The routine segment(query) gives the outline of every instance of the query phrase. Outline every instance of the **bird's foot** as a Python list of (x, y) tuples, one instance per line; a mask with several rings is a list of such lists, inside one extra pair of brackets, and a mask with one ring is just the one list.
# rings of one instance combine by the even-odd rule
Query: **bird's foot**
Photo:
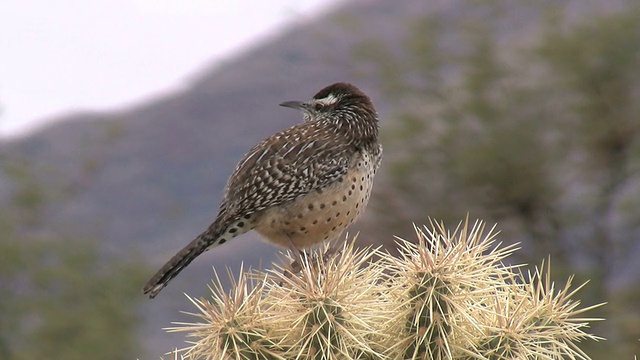
[(292, 262), (291, 263), (289, 267), (290, 269), (290, 273), (289, 270), (285, 270), (285, 275), (289, 278), (295, 274), (299, 273), (302, 269), (302, 265), (303, 259), (307, 259), (310, 258), (310, 255), (306, 253), (302, 250), (299, 250), (298, 253), (297, 259)]

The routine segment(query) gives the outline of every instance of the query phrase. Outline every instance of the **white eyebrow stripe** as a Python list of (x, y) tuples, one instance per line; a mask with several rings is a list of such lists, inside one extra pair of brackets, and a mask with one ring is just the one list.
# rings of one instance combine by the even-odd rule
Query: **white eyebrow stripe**
[(333, 94), (329, 94), (329, 95), (323, 98), (317, 99), (316, 102), (326, 105), (331, 105), (335, 104), (338, 100), (338, 98)]
[(326, 98), (327, 104), (332, 104), (336, 103), (338, 99), (337, 98), (334, 94), (331, 94)]

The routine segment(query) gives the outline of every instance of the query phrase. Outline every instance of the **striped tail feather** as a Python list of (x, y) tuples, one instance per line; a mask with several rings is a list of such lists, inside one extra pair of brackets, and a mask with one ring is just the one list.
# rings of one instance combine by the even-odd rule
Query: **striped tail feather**
[(150, 298), (154, 298), (164, 287), (198, 256), (213, 244), (211, 235), (207, 236), (208, 232), (204, 232), (177, 253), (159, 269), (156, 273), (146, 284), (143, 289), (144, 294), (148, 294)]
[(165, 263), (147, 283), (143, 289), (144, 294), (148, 294), (150, 298), (154, 298), (162, 289), (199, 255), (210, 248), (221, 245), (227, 241), (252, 229), (251, 222), (253, 216), (245, 216), (244, 218), (233, 221), (229, 226), (220, 226), (220, 218), (217, 219), (208, 229), (193, 240), (186, 246), (177, 253), (166, 263)]

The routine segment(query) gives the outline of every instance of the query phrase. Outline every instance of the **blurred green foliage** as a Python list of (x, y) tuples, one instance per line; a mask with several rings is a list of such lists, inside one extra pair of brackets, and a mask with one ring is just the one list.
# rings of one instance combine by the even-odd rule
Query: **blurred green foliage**
[[(640, 279), (636, 272), (637, 238), (640, 228), (640, 51), (640, 7), (630, 1), (625, 8), (605, 13), (571, 12), (560, 3), (495, 1), (491, 2), (466, 2), (466, 12), (454, 18), (433, 14), (408, 21), (406, 39), (393, 50), (370, 38), (353, 51), (361, 64), (360, 74), (377, 79), (385, 97), (394, 107), (384, 132), (386, 177), (377, 184), (376, 221), (402, 236), (406, 220), (420, 222), (430, 216), (450, 222), (466, 213), (500, 223), (503, 241), (520, 241), (525, 249), (523, 263), (551, 254), (553, 262), (565, 265), (555, 276), (576, 273), (581, 281), (593, 279), (586, 303), (610, 302), (599, 315), (609, 320), (597, 326), (593, 332), (610, 339), (587, 350), (595, 358), (627, 358), (640, 352), (640, 290), (635, 285)], [(511, 11), (517, 7), (535, 26), (516, 28)]]
[[(19, 161), (4, 161), (1, 169), (6, 178), (12, 181), (13, 193), (8, 205), (0, 210), (0, 281), (2, 288), (0, 299), (0, 358), (8, 360), (37, 359), (129, 359), (133, 351), (137, 349), (135, 334), (140, 318), (138, 314), (139, 286), (142, 282), (144, 267), (132, 258), (117, 258), (104, 255), (95, 239), (78, 238), (72, 235), (60, 235), (41, 227), (39, 219), (55, 189), (45, 187), (35, 176), (36, 167)], [(72, 229), (65, 229), (65, 233), (72, 234)]]

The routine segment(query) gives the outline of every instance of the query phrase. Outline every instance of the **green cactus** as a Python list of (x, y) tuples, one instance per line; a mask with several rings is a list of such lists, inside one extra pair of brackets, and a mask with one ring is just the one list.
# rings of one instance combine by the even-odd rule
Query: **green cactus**
[[(180, 324), (171, 331), (184, 331), (197, 340), (182, 353), (185, 359), (310, 359), (314, 360), (497, 359), (590, 359), (576, 344), (579, 340), (600, 338), (584, 332), (589, 323), (600, 319), (579, 317), (582, 313), (600, 305), (582, 308), (572, 298), (581, 287), (571, 290), (571, 279), (558, 291), (550, 280), (548, 263), (524, 277), (518, 266), (504, 266), (501, 261), (518, 249), (514, 246), (500, 246), (492, 229), (485, 233), (483, 222), (476, 222), (471, 228), (466, 220), (451, 234), (442, 224), (432, 222), (430, 228), (415, 228), (419, 239), (415, 243), (398, 239), (399, 257), (376, 249), (354, 249), (354, 240), (345, 242), (339, 251), (331, 250), (329, 243), (314, 254), (294, 258), (288, 254), (284, 265), (276, 265), (273, 270), (241, 273), (227, 294), (215, 276), (212, 300), (191, 300), (198, 309), (197, 317), (205, 321), (191, 324)], [(291, 272), (288, 263), (298, 261), (302, 264), (300, 272)]]

